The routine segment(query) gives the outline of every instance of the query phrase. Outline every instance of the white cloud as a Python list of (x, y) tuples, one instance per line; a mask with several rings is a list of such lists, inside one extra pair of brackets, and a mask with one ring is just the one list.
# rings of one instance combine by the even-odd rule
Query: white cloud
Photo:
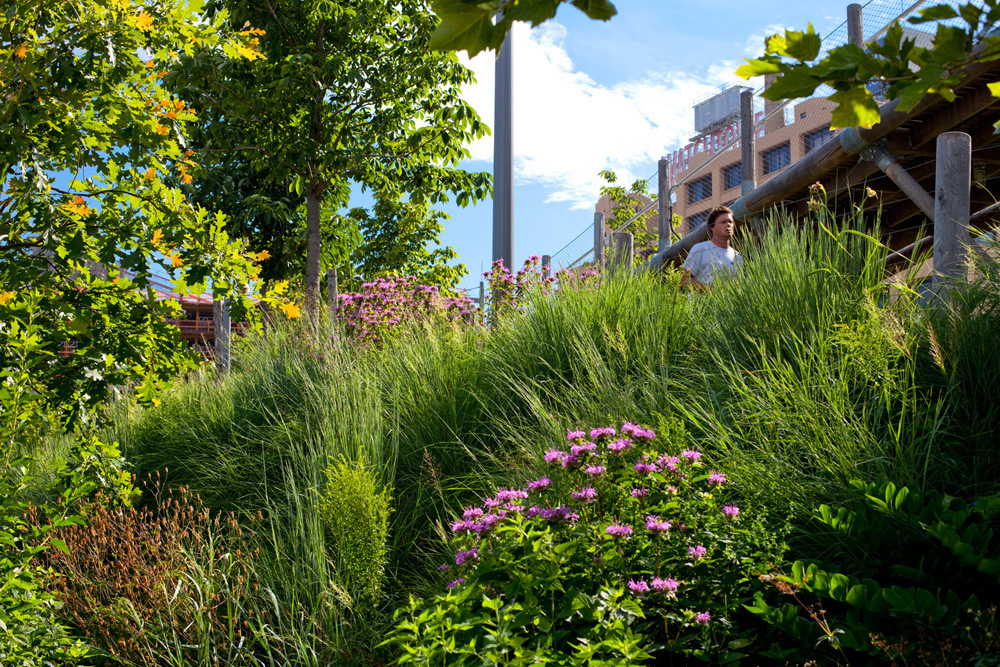
[[(733, 74), (737, 63), (717, 62), (702, 77), (682, 72), (648, 73), (641, 78), (603, 86), (575, 67), (563, 45), (566, 31), (560, 24), (551, 21), (532, 31), (517, 23), (514, 28), (513, 113), (515, 176), (517, 183), (541, 183), (549, 192), (548, 202), (570, 202), (574, 209), (591, 208), (596, 202), (602, 182), (597, 173), (606, 167), (614, 170), (623, 184), (655, 174), (658, 157), (685, 144), (693, 132), (692, 102), (717, 90), (721, 84), (747, 84)], [(494, 55), (482, 54), (468, 63), (476, 73), (478, 83), (465, 91), (465, 97), (492, 128), (493, 124)], [(471, 146), (473, 159), (492, 161), (492, 138), (486, 138)]]

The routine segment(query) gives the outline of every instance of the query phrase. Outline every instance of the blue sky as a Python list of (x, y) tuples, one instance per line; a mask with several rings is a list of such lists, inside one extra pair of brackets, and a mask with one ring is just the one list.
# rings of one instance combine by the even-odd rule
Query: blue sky
[[(566, 3), (555, 19), (532, 30), (520, 25), (514, 32), (514, 262), (518, 266), (531, 254), (553, 254), (591, 223), (600, 185), (597, 171), (611, 167), (625, 183), (655, 174), (657, 158), (682, 144), (693, 134), (692, 102), (725, 84), (742, 83), (733, 73), (745, 57), (761, 54), (764, 36), (788, 27), (802, 29), (809, 21), (824, 36), (845, 19), (847, 2), (752, 1), (614, 0), (620, 14), (607, 23), (592, 21)], [(492, 201), (465, 208), (449, 207), (443, 242), (455, 248), (470, 272), (460, 285), (477, 289), (481, 270), (488, 270), (492, 254)], [(463, 93), (491, 127), (493, 118), (493, 54), (483, 54), (469, 62), (479, 81)], [(472, 159), (464, 166), (474, 171), (492, 171), (492, 139), (472, 145)]]

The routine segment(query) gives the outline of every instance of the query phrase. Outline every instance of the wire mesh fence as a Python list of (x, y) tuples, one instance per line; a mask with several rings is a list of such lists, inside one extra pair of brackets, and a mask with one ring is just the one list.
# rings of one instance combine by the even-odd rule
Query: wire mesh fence
[[(963, 3), (959, 0), (870, 0), (862, 5), (863, 36), (866, 43), (880, 40), (894, 23), (901, 22), (904, 28), (904, 37), (915, 41), (918, 46), (930, 46), (938, 23), (965, 27), (965, 22), (960, 18), (915, 25), (904, 21), (927, 7), (938, 5), (948, 5), (957, 8)], [(593, 226), (589, 225), (552, 256), (553, 268), (571, 268), (592, 256), (594, 239)], [(754, 116), (760, 118), (755, 124), (755, 132), (763, 127), (767, 117), (779, 113), (786, 114), (787, 121), (794, 122), (794, 118), (787, 118), (788, 113), (794, 111), (795, 105), (807, 99), (830, 96), (834, 91), (830, 86), (820, 86), (810, 97), (786, 100), (764, 117), (765, 102), (761, 95), (764, 90), (763, 86), (754, 92)], [(846, 20), (822, 37), (820, 59), (833, 49), (848, 43), (848, 25)], [(735, 143), (717, 152), (713, 158), (701, 164), (673, 185), (674, 190), (685, 182), (698, 177), (712, 167), (715, 158), (730, 150), (736, 150), (739, 144)], [(872, 92), (878, 99), (879, 91), (873, 84)], [(718, 95), (721, 90), (709, 94), (705, 99)], [(638, 215), (648, 215), (651, 206)], [(656, 180), (656, 173), (647, 182)], [(705, 101), (695, 99), (694, 104)], [(651, 190), (656, 191), (655, 182)]]

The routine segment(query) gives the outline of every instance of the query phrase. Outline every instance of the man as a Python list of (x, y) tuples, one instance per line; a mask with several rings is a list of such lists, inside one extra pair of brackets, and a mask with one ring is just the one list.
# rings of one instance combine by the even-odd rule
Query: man
[(689, 284), (699, 291), (712, 286), (718, 276), (725, 273), (733, 274), (742, 262), (742, 257), (731, 245), (735, 224), (731, 209), (721, 205), (710, 212), (707, 221), (707, 225), (712, 239), (694, 245), (683, 265), (684, 274), (681, 283), (682, 287)]

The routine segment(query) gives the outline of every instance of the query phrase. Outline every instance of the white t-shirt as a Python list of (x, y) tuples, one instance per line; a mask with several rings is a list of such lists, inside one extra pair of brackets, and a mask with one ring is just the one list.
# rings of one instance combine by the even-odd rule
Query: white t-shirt
[(699, 283), (708, 285), (714, 282), (716, 275), (723, 273), (733, 274), (742, 262), (742, 256), (731, 246), (725, 249), (719, 247), (709, 240), (694, 245), (683, 265)]

